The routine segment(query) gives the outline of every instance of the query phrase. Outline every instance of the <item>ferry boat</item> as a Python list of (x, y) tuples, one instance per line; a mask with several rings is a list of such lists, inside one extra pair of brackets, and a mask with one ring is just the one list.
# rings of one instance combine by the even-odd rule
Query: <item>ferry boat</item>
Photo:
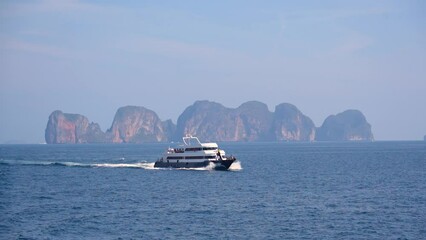
[(232, 164), (237, 159), (232, 156), (225, 156), (225, 151), (218, 148), (217, 143), (201, 143), (197, 137), (187, 136), (183, 138), (183, 144), (175, 148), (168, 148), (165, 152), (163, 156), (155, 162), (154, 167), (157, 168), (204, 168), (210, 166), (215, 170), (227, 170)]

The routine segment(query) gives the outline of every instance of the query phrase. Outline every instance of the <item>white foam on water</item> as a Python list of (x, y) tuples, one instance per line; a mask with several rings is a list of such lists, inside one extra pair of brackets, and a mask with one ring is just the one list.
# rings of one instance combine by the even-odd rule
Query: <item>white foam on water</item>
[(109, 168), (134, 168), (151, 169), (155, 169), (154, 166), (155, 163), (141, 162), (139, 163), (121, 163), (117, 164), (113, 163), (106, 163), (90, 164), (94, 167), (97, 167), (102, 168), (100, 167)]
[(231, 166), (230, 166), (228, 170), (231, 171), (241, 171), (243, 169), (240, 161), (236, 161), (234, 162), (233, 162)]
[(204, 167), (205, 170), (211, 171), (215, 169), (216, 165), (215, 163), (211, 162), (210, 162), (208, 166)]
[(134, 168), (151, 169), (155, 169), (154, 167), (154, 163), (145, 162), (133, 163), (88, 163), (68, 162), (64, 162), (42, 161), (37, 161), (15, 160), (5, 160), (1, 159), (0, 164), (17, 165), (23, 165), (54, 166), (77, 167), (85, 167), (108, 168)]
[(74, 162), (54, 162), (48, 165), (61, 165), (69, 167), (91, 167), (91, 164), (87, 164)]

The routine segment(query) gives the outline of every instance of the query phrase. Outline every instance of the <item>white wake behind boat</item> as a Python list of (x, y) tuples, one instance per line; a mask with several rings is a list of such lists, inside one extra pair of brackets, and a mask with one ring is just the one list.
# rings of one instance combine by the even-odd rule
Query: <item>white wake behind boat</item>
[(178, 146), (179, 147), (171, 148), (169, 147), (161, 158), (156, 161), (154, 167), (159, 168), (204, 168), (210, 166), (215, 170), (227, 170), (232, 164), (237, 159), (232, 156), (226, 156), (224, 150), (219, 149), (217, 143), (201, 143), (197, 137), (187, 136), (183, 138), (183, 144)]

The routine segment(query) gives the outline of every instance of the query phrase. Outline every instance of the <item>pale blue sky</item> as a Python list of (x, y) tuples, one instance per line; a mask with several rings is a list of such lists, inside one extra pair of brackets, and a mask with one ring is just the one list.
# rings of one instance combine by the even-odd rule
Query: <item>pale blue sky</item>
[(6, 1), (0, 1), (0, 143), (11, 140), (21, 140), (27, 142), (43, 142), (48, 115), (55, 110), (86, 115), (90, 121), (99, 122), (103, 130), (109, 128), (118, 107), (128, 105), (144, 106), (157, 112), (162, 120), (171, 118), (174, 122), (183, 110), (197, 100), (209, 100), (218, 102), (228, 107), (236, 107), (248, 100), (256, 100), (266, 103), (272, 112), (279, 103), (288, 102), (294, 104), (319, 127), (327, 116), (349, 109), (360, 109), (372, 125), (376, 140), (420, 140), (426, 132), (426, 1), (155, 1)]

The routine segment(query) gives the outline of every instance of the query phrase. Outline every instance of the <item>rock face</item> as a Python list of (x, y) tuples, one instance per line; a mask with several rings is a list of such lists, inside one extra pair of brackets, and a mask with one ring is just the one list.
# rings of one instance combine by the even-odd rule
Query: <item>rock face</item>
[(341, 113), (327, 117), (321, 127), (317, 129), (316, 138), (317, 141), (370, 141), (374, 140), (373, 135), (371, 129), (371, 125), (367, 122), (365, 117), (360, 111), (356, 110), (348, 110)]
[(131, 143), (154, 142), (161, 142), (168, 141), (174, 129), (173, 123), (170, 120), (166, 122), (162, 122), (159, 118), (156, 113), (143, 107), (131, 106), (126, 106), (118, 109), (114, 118), (111, 128), (106, 132), (112, 135), (112, 142), (117, 143)]
[(277, 105), (274, 112), (270, 112), (265, 104), (255, 101), (246, 102), (237, 108), (228, 108), (218, 103), (207, 101), (198, 101), (186, 108), (179, 117), (176, 126), (171, 120), (161, 121), (157, 114), (153, 111), (143, 107), (129, 106), (119, 108), (116, 113), (110, 129), (105, 132), (102, 131), (97, 123), (90, 123), (85, 116), (77, 114), (71, 114), (55, 111), (50, 115), (45, 133), (46, 143), (137, 143), (152, 142), (181, 141), (182, 136), (189, 134), (197, 137), (202, 141), (333, 141), (372, 141), (373, 137), (370, 126), (361, 112), (356, 110), (350, 110), (334, 115), (329, 116), (320, 128), (315, 128), (314, 124), (310, 118), (305, 115), (292, 104), (284, 103)]
[(178, 119), (177, 123), (177, 127), (174, 139), (177, 141), (183, 136), (188, 134), (199, 137), (203, 141), (253, 141), (264, 140), (272, 118), (272, 115), (265, 104), (258, 102), (248, 102), (235, 109), (227, 108), (218, 103), (206, 101), (197, 101), (183, 112)]
[(314, 139), (315, 133), (315, 127), (311, 119), (302, 114), (296, 107), (290, 104), (282, 104), (276, 107), (275, 113), (270, 112), (265, 104), (254, 101), (248, 102), (235, 109), (227, 108), (218, 103), (206, 101), (199, 101), (188, 107), (178, 119), (175, 140), (179, 140), (184, 135), (189, 134), (197, 136), (204, 141), (310, 141)]
[(128, 106), (118, 109), (111, 127), (106, 133), (101, 130), (99, 124), (95, 123), (90, 123), (85, 116), (77, 114), (70, 114), (59, 111), (54, 111), (50, 116), (45, 132), (46, 143), (52, 144), (75, 143), (133, 143), (169, 141), (174, 132), (176, 127), (170, 120), (163, 122), (160, 120), (156, 113), (148, 109), (141, 107)]
[(88, 119), (85, 116), (77, 114), (70, 114), (64, 113), (60, 111), (54, 111), (49, 117), (49, 118), (45, 133), (45, 137), (46, 143), (84, 143), (107, 142), (108, 140), (106, 134), (102, 132), (98, 124), (94, 123), (89, 123)]
[(315, 126), (312, 120), (308, 117), (304, 115), (293, 105), (286, 103), (284, 103), (277, 106), (276, 107), (274, 115), (274, 120), (272, 126), (272, 131), (273, 139), (280, 141), (313, 141), (315, 138)]
[(177, 126), (174, 139), (176, 141), (180, 141), (182, 136), (189, 134), (197, 137), (203, 141), (211, 141), (216, 140), (223, 141), (227, 141), (238, 138), (239, 131), (238, 120), (232, 116), (231, 110), (218, 103), (203, 101), (196, 101), (193, 105), (188, 107), (184, 111), (179, 117), (177, 121)]
[(267, 141), (272, 139), (269, 133), (270, 128), (274, 117), (272, 112), (270, 112), (266, 104), (260, 102), (254, 101), (244, 103), (236, 109), (236, 114), (241, 120), (244, 130), (243, 141)]

